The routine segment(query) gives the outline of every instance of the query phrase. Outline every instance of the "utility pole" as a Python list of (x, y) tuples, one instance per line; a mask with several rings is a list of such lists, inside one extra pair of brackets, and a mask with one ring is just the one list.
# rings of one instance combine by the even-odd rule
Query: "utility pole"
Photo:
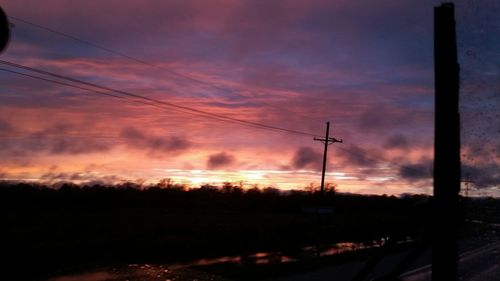
[(458, 258), (457, 233), (459, 224), (459, 199), (461, 172), (460, 153), (460, 127), (459, 104), (459, 67), (457, 59), (457, 52), (454, 10), (454, 5), (450, 2), (434, 8), (434, 42), (435, 88), (435, 135), (434, 178), (434, 212), (432, 231), (432, 281), (438, 281), (445, 280), (450, 281), (457, 280)]
[(324, 191), (324, 184), (326, 168), (327, 157), (327, 153), (328, 145), (335, 143), (342, 143), (343, 141), (342, 139), (338, 140), (334, 138), (330, 138), (329, 135), (329, 127), (330, 123), (326, 121), (326, 131), (325, 138), (323, 139), (314, 137), (314, 141), (320, 141), (325, 144), (324, 145), (324, 150), (323, 161), (322, 170), (321, 189), (321, 193), (325, 192)]

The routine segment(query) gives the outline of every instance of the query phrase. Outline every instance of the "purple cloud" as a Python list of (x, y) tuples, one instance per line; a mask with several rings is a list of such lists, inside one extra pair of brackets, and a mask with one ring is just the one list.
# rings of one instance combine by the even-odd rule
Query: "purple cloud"
[(307, 168), (317, 170), (321, 170), (322, 161), (323, 157), (322, 154), (313, 149), (309, 147), (300, 147), (295, 153), (292, 160), (291, 166), (295, 169), (303, 169)]
[(392, 136), (387, 139), (384, 145), (384, 148), (389, 149), (395, 149), (408, 150), (409, 148), (409, 142), (406, 136), (399, 134), (397, 134)]
[(214, 154), (210, 155), (207, 161), (207, 167), (210, 169), (214, 169), (226, 167), (234, 163), (236, 158), (232, 155), (225, 152), (221, 152)]
[(191, 147), (191, 142), (183, 138), (176, 136), (170, 136), (160, 137), (156, 136), (148, 135), (142, 131), (134, 127), (125, 127), (121, 132), (121, 136), (125, 141), (127, 145), (133, 148), (137, 149), (141, 149), (148, 150), (150, 154), (161, 153), (179, 153), (185, 151)]
[(410, 182), (416, 182), (430, 180), (432, 179), (433, 161), (432, 159), (423, 159), (417, 163), (402, 164), (399, 168), (399, 175), (401, 178)]

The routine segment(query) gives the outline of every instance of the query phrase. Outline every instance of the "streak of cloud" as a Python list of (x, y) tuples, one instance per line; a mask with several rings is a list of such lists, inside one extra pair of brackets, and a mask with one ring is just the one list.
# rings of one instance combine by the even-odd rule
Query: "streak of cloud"
[(1, 150), (8, 155), (14, 156), (29, 155), (33, 153), (42, 153), (56, 155), (75, 155), (111, 151), (112, 145), (102, 139), (94, 139), (84, 134), (72, 135), (75, 130), (75, 125), (67, 123), (59, 123), (17, 138), (16, 136), (4, 138), (0, 138)]
[(183, 138), (176, 136), (164, 136), (166, 137), (152, 136), (148, 135), (142, 131), (134, 127), (127, 127), (122, 130), (120, 135), (125, 141), (128, 146), (135, 149), (140, 149), (148, 151), (150, 155), (155, 155), (157, 153), (177, 154), (185, 151), (191, 147), (191, 142)]

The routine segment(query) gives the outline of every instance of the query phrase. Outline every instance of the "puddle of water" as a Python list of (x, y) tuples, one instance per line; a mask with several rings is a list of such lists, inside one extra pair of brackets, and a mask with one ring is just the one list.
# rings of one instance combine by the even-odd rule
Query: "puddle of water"
[(330, 256), (340, 254), (342, 253), (355, 251), (360, 250), (373, 248), (377, 248), (383, 246), (385, 242), (384, 240), (376, 240), (369, 243), (353, 242), (346, 242), (338, 243), (331, 247), (327, 249), (320, 251), (319, 256)]
[[(221, 278), (209, 275), (205, 273), (200, 274), (190, 268), (193, 266), (205, 266), (226, 263), (235, 263), (240, 264), (249, 263), (260, 264), (281, 263), (296, 262), (298, 259), (285, 255), (278, 251), (274, 252), (259, 252), (243, 256), (226, 256), (214, 258), (207, 258), (196, 260), (192, 262), (167, 265), (131, 264), (123, 267), (102, 269), (88, 273), (67, 275), (47, 280), (48, 281), (120, 281), (135, 280), (148, 281), (159, 280), (163, 281), (170, 280), (197, 280), (201, 281), (208, 280), (222, 280)], [(341, 242), (325, 247), (308, 246), (302, 249), (303, 256), (331, 256), (343, 253), (373, 248), (382, 247), (386, 240), (381, 238), (367, 243), (357, 242)], [(410, 242), (412, 240), (408, 238), (398, 243)]]
[[(295, 262), (299, 259), (284, 255), (280, 252), (259, 252), (245, 256), (228, 256), (213, 258), (207, 258), (196, 260), (190, 263), (178, 264), (173, 265), (172, 268), (183, 268), (191, 266), (205, 266), (223, 263), (237, 263), (241, 264), (246, 263), (264, 264), (275, 263), (280, 263)], [(319, 248), (315, 246), (310, 246), (302, 248), (302, 252), (304, 255), (325, 256), (330, 256), (343, 253), (365, 249), (380, 247), (384, 245), (385, 241), (384, 239), (367, 242), (369, 243), (357, 242), (342, 242), (334, 244), (328, 247)]]
[(189, 263), (177, 264), (172, 265), (170, 268), (174, 269), (178, 269), (193, 266), (207, 266), (216, 264), (227, 263), (236, 263), (240, 264), (247, 263), (263, 264), (274, 263), (279, 263), (294, 262), (298, 260), (284, 255), (280, 252), (260, 252), (245, 256), (227, 256), (214, 258), (210, 258), (200, 259)]
[(119, 276), (111, 272), (107, 271), (100, 271), (96, 272), (80, 274), (68, 275), (54, 278), (47, 280), (50, 281), (83, 281), (81, 280), (90, 281), (97, 281), (112, 280), (116, 280)]
[(204, 272), (199, 272), (188, 269), (181, 269), (175, 270), (163, 265), (139, 264), (130, 264), (125, 266), (101, 269), (91, 272), (67, 275), (47, 280), (48, 281), (134, 281), (140, 280), (143, 281), (191, 281), (195, 280), (200, 281), (225, 281), (221, 278)]
[(200, 259), (188, 264), (180, 264), (176, 265), (178, 266), (177, 268), (188, 266), (203, 266), (215, 264), (220, 263), (240, 263), (242, 259), (241, 258), (240, 256), (224, 256), (226, 257), (222, 257), (207, 259)]

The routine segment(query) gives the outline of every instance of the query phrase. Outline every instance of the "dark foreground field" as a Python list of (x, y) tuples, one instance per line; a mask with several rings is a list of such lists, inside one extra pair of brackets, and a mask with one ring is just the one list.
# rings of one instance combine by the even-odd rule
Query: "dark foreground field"
[[(140, 189), (133, 185), (80, 187), (71, 185), (65, 185), (57, 189), (37, 185), (4, 183), (0, 188), (0, 217), (1, 225), (0, 242), (2, 261), (2, 280), (26, 280), (41, 279), (66, 272), (94, 267), (136, 263), (185, 263), (202, 258), (213, 258), (223, 256), (239, 256), (245, 258), (259, 252), (278, 252), (296, 260), (306, 260), (308, 253), (303, 249), (327, 249), (329, 245), (342, 241), (359, 242), (369, 245), (390, 239), (399, 241), (418, 240), (425, 236), (429, 197), (422, 196), (409, 196), (402, 198), (383, 196), (366, 196), (342, 194), (327, 192), (322, 197), (319, 193), (297, 192), (281, 193), (273, 189), (260, 190), (256, 189), (244, 190), (227, 184), (223, 188), (206, 187), (186, 190), (178, 186), (154, 186)], [(315, 206), (333, 207), (332, 214), (319, 214), (311, 213)]]

